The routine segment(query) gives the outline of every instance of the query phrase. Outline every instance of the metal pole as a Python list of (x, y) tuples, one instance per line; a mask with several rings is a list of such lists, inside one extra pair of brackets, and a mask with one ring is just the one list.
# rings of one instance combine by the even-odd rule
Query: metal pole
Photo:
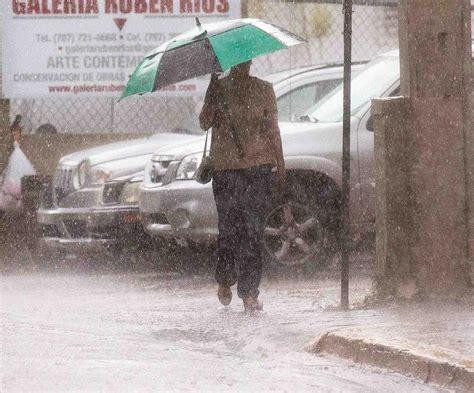
[(344, 311), (349, 309), (349, 253), (350, 231), (349, 199), (350, 195), (350, 149), (351, 95), (351, 65), (352, 61), (351, 57), (352, 47), (352, 0), (344, 0), (344, 75), (343, 90), (344, 94), (343, 103), (343, 143), (342, 166), (342, 208), (341, 259), (341, 307)]
[(115, 98), (111, 98), (111, 106), (110, 111), (111, 109), (110, 126), (110, 132), (113, 133), (114, 133), (114, 129), (115, 113)]
[(242, 0), (241, 3), (241, 17), (244, 18), (248, 18), (248, 0)]

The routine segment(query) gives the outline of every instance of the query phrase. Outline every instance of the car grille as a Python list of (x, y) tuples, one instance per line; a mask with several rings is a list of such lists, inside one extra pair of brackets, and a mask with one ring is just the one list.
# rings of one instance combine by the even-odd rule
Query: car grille
[(40, 224), (39, 226), (38, 224), (38, 229), (40, 236), (45, 237), (59, 237), (61, 236), (59, 231), (55, 225), (47, 224)]
[(62, 199), (73, 191), (74, 191), (73, 176), (73, 168), (58, 168), (54, 180), (54, 191), (56, 196), (58, 200)]
[(145, 220), (151, 223), (156, 224), (168, 225), (170, 223), (169, 222), (165, 214), (163, 213), (152, 213), (150, 214), (146, 214), (145, 216)]
[(103, 204), (109, 205), (110, 204), (115, 204), (119, 203), (121, 194), (124, 187), (126, 183), (122, 182), (114, 182), (112, 183), (107, 183), (104, 187), (102, 196)]
[(119, 239), (121, 234), (121, 227), (117, 225), (109, 225), (107, 226), (102, 226), (96, 227), (92, 230), (91, 231), (91, 237), (95, 239), (108, 239), (110, 240)]
[(88, 237), (89, 233), (86, 222), (81, 220), (63, 220), (63, 222), (71, 238), (79, 238)]
[(41, 193), (40, 204), (42, 208), (53, 208), (54, 206), (53, 189), (53, 185), (52, 178), (53, 177), (49, 176), (43, 182), (43, 188)]

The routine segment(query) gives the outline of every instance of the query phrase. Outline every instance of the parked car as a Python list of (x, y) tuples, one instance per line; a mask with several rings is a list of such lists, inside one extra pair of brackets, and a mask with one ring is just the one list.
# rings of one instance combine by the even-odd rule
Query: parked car
[[(340, 229), (340, 201), (342, 173), (342, 115), (343, 89), (341, 84), (297, 119), (290, 118), (291, 122), (280, 122), (280, 126), (288, 180), (288, 203), (277, 204), (267, 218), (264, 238), (265, 246), (273, 260), (286, 265), (304, 264), (313, 265), (324, 262), (335, 251)], [(139, 203), (145, 230), (156, 237), (170, 238), (191, 244), (215, 243), (218, 233), (216, 211), (211, 184), (202, 185), (193, 180), (194, 173), (200, 162), (203, 148), (202, 142), (197, 141), (191, 146), (170, 146), (155, 153), (145, 172), (144, 181), (140, 187)], [(372, 98), (395, 96), (400, 92), (399, 51), (393, 51), (378, 57), (368, 64), (364, 70), (354, 76), (352, 82), (351, 135), (351, 182), (350, 215), (353, 237), (360, 238), (375, 233), (375, 183), (373, 122), (370, 109)], [(154, 178), (155, 168), (165, 164), (169, 169), (163, 180), (157, 183)]]
[[(54, 181), (51, 200), (39, 209), (37, 217), (39, 228), (42, 234), (42, 244), (51, 249), (90, 250), (126, 244), (129, 239), (136, 243), (143, 238), (146, 242), (145, 232), (139, 222), (140, 218), (137, 201), (139, 184), (145, 164), (150, 160), (151, 152), (161, 146), (173, 142), (185, 147), (197, 137), (173, 134), (159, 134), (151, 138), (111, 144), (75, 153), (64, 157), (60, 160)], [(342, 74), (342, 65), (324, 64), (271, 74), (266, 79), (274, 83), (281, 115), (285, 120), (310, 106), (341, 82)], [(154, 181), (160, 181), (167, 169), (166, 162), (162, 162), (162, 166), (154, 170)]]
[(38, 227), (41, 234), (41, 244), (47, 248), (77, 250), (82, 249), (91, 250), (98, 247), (110, 246), (130, 236), (143, 236), (143, 231), (139, 221), (137, 193), (144, 167), (154, 151), (160, 146), (180, 142), (190, 142), (202, 136), (181, 132), (155, 134), (147, 138), (118, 142), (76, 152), (62, 157), (57, 166), (50, 192), (46, 192), (37, 214)]
[[(128, 174), (106, 181), (101, 188), (100, 197), (94, 202), (96, 206), (84, 209), (76, 209), (66, 212), (62, 209), (56, 210), (61, 218), (62, 228), (42, 224), (43, 236), (43, 242), (53, 246), (72, 251), (102, 251), (105, 247), (112, 251), (122, 252), (125, 248), (130, 249), (139, 249), (149, 244), (150, 238), (143, 230), (137, 204), (138, 187), (144, 177), (142, 167), (138, 173), (134, 167)], [(65, 238), (64, 233), (70, 238)]]
[[(265, 239), (268, 250), (275, 259), (284, 264), (305, 264), (326, 259), (335, 248), (339, 229), (340, 186), (342, 174), (341, 165), (342, 130), (342, 86), (338, 86), (311, 109), (300, 111), (297, 119), (295, 113), (280, 124), (285, 160), (288, 173), (288, 191), (290, 203), (277, 207), (268, 218)], [(144, 180), (140, 188), (139, 202), (145, 230), (156, 237), (173, 239), (190, 244), (214, 243), (218, 235), (216, 211), (211, 184), (202, 185), (194, 181), (194, 173), (201, 160), (203, 140), (184, 146), (169, 146), (156, 152), (145, 171)], [(352, 174), (351, 221), (359, 227), (354, 232), (366, 233), (374, 228), (374, 208), (370, 200), (373, 196), (375, 182), (373, 170), (373, 134), (370, 128), (370, 101), (373, 97), (398, 94), (399, 60), (396, 51), (373, 60), (364, 70), (354, 74), (352, 124)], [(154, 173), (168, 167), (165, 177), (157, 177)], [(295, 228), (304, 232), (295, 237)]]

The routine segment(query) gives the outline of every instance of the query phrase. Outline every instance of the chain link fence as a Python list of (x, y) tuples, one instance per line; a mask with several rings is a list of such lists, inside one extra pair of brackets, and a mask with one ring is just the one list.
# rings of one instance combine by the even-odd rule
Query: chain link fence
[[(197, 120), (203, 97), (168, 97), (152, 96), (132, 97), (119, 103), (116, 99), (102, 98), (52, 99), (53, 98), (12, 100), (10, 118), (18, 114), (23, 116), (23, 132), (34, 133), (41, 124), (50, 123), (61, 133), (141, 133), (152, 133), (168, 131), (176, 129), (198, 130)], [(306, 38), (308, 43), (255, 60), (253, 67), (253, 74), (260, 76), (286, 69), (292, 69), (306, 65), (326, 63), (338, 63), (343, 61), (343, 17), (342, 0), (294, 1), (273, 0), (269, 1), (253, 0), (242, 0), (242, 16), (260, 18), (284, 27)], [(397, 0), (354, 0), (353, 29), (353, 57), (354, 61), (371, 59), (381, 53), (398, 48)]]

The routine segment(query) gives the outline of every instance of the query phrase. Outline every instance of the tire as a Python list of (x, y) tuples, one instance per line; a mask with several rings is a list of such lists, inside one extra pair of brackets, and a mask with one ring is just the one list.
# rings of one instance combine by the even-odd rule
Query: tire
[(305, 274), (313, 273), (317, 270), (324, 267), (337, 250), (338, 218), (338, 207), (337, 190), (328, 182), (319, 180), (315, 182), (301, 177), (288, 180), (288, 192), (284, 203), (276, 204), (273, 210), (268, 215), (265, 222), (264, 237), (265, 248), (273, 264), (281, 266), (302, 268)]

